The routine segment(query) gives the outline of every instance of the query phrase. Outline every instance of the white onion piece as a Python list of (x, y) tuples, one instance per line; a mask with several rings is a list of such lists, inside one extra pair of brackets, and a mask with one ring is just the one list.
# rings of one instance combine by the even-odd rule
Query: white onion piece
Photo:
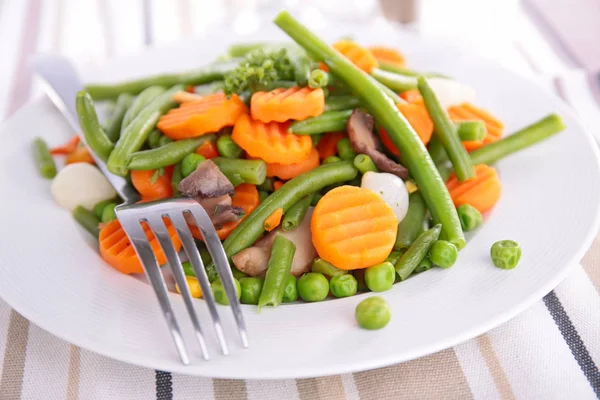
[(443, 108), (447, 109), (452, 106), (456, 106), (466, 102), (474, 103), (476, 96), (476, 91), (471, 87), (454, 80), (434, 77), (427, 79), (431, 87), (436, 94)]
[(409, 204), (409, 196), (404, 182), (398, 177), (389, 173), (367, 172), (362, 176), (361, 187), (368, 189), (379, 195), (391, 207), (399, 222), (403, 220), (407, 212)]
[(102, 173), (95, 167), (87, 163), (76, 163), (68, 165), (61, 169), (51, 184), (51, 193), (59, 205), (71, 211), (80, 205), (90, 210), (99, 202), (116, 197), (116, 192)]

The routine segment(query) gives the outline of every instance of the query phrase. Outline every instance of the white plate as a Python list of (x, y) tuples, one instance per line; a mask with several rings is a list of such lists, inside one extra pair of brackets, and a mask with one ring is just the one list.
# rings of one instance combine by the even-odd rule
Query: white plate
[[(0, 185), (2, 192), (0, 251), (0, 296), (33, 323), (70, 342), (103, 355), (134, 364), (192, 375), (232, 378), (284, 378), (326, 375), (374, 368), (397, 363), (442, 350), (480, 334), (513, 317), (551, 290), (565, 277), (568, 266), (580, 260), (597, 230), (600, 199), (600, 176), (596, 145), (564, 102), (542, 88), (487, 61), (398, 32), (379, 37), (370, 30), (348, 27), (337, 32), (327, 28), (330, 40), (347, 31), (367, 42), (394, 43), (404, 50), (411, 65), (448, 74), (477, 88), (479, 104), (489, 109), (505, 122), (508, 133), (554, 111), (562, 115), (569, 129), (547, 141), (497, 163), (503, 182), (503, 197), (488, 220), (461, 253), (458, 263), (449, 270), (436, 269), (416, 276), (382, 294), (391, 305), (393, 317), (386, 329), (371, 332), (357, 328), (354, 318), (355, 305), (370, 294), (319, 303), (290, 305), (257, 313), (254, 307), (243, 306), (251, 340), (250, 349), (242, 351), (234, 334), (229, 335), (233, 354), (227, 357), (217, 354), (215, 340), (208, 323), (204, 329), (214, 349), (210, 363), (201, 361), (180, 296), (170, 295), (195, 362), (189, 366), (180, 365), (150, 286), (140, 281), (120, 274), (103, 263), (92, 242), (67, 213), (51, 201), (48, 182), (38, 177), (30, 153), (31, 138), (40, 134), (52, 144), (63, 142), (71, 133), (62, 118), (45, 97), (29, 104), (1, 128)], [(232, 38), (218, 37), (198, 43), (153, 50), (136, 57), (115, 62), (92, 76), (96, 79), (114, 80), (150, 72), (175, 70), (203, 64), (221, 51)], [(524, 251), (519, 267), (509, 272), (492, 266), (489, 255), (491, 243), (501, 239), (517, 239)], [(261, 36), (283, 41), (284, 35), (269, 27)], [(204, 302), (196, 301), (203, 321), (209, 321)], [(228, 329), (232, 323), (228, 309), (221, 308)]]

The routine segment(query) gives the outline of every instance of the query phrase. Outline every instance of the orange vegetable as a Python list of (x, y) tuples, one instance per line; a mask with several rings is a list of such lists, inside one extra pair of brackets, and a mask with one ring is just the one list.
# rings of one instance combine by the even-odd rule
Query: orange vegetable
[(195, 86), (193, 85), (189, 85), (186, 87), (186, 91), (190, 93), (195, 93)]
[(243, 115), (236, 122), (231, 138), (243, 149), (247, 152), (250, 157), (262, 159), (268, 163), (293, 164), (305, 160), (309, 155), (312, 148), (312, 139), (308, 136), (302, 136), (293, 134), (288, 132), (289, 123), (281, 123), (273, 122), (266, 124), (262, 122), (251, 119), (248, 115)]
[(392, 250), (396, 237), (398, 221), (391, 207), (376, 193), (368, 189), (352, 186), (342, 186), (329, 191), (320, 199), (315, 208), (311, 221), (312, 241), (320, 257), (341, 269), (346, 270), (362, 269), (375, 265), (384, 261)]
[(206, 141), (196, 150), (196, 154), (197, 154), (201, 155), (207, 159), (209, 159), (219, 157), (219, 153), (215, 142), (213, 141)]
[(283, 208), (277, 208), (274, 212), (265, 219), (264, 224), (264, 229), (269, 232), (276, 228), (281, 222), (281, 221), (283, 214)]
[(346, 137), (346, 133), (336, 132), (331, 133), (326, 133), (317, 144), (317, 151), (318, 149), (320, 159), (323, 160), (328, 157), (333, 156), (337, 154), (337, 144), (342, 138)]
[(472, 151), (499, 140), (502, 136), (504, 126), (502, 122), (485, 110), (477, 107), (469, 103), (462, 103), (464, 104), (448, 108), (448, 114), (453, 121), (474, 120), (480, 120), (484, 122), (486, 130), (486, 135), (482, 141), (471, 141), (463, 142), (463, 146), (469, 151)]
[(277, 177), (284, 180), (288, 180), (317, 167), (320, 165), (319, 154), (315, 148), (312, 148), (308, 158), (298, 163), (292, 164), (285, 164), (275, 163), (267, 164), (267, 177)]
[(276, 191), (281, 188), (284, 184), (284, 182), (279, 180), (277, 180), (273, 183), (274, 191)]
[(131, 170), (131, 180), (133, 185), (145, 201), (151, 201), (173, 197), (173, 191), (171, 181), (171, 175), (168, 170), (165, 170), (161, 173), (154, 170)]
[[(115, 219), (104, 225), (100, 232), (99, 239), (100, 253), (104, 260), (112, 267), (125, 274), (142, 273), (144, 272), (142, 265), (129, 239), (122, 228), (120, 222)], [(166, 264), (166, 258), (157, 240), (147, 223), (142, 223), (143, 229), (150, 244), (159, 265)], [(168, 219), (164, 217), (164, 221), (176, 251), (181, 248), (181, 242), (174, 227)]]
[(179, 107), (171, 110), (166, 114), (161, 117), (157, 125), (158, 129), (173, 140), (195, 137), (210, 133), (216, 132), (227, 126), (233, 126), (239, 117), (247, 113), (247, 108), (243, 101), (236, 95), (232, 95), (228, 100), (224, 93), (216, 93), (197, 100), (186, 102)]
[(83, 162), (91, 164), (95, 164), (95, 162), (91, 155), (91, 154), (87, 147), (77, 147), (74, 151), (68, 154), (65, 159), (65, 164), (70, 164)]
[(405, 58), (400, 52), (395, 49), (383, 46), (376, 46), (368, 48), (378, 62), (387, 62), (385, 63), (396, 65), (400, 67), (405, 67)]
[(484, 164), (480, 164), (475, 166), (476, 177), (460, 183), (454, 174), (447, 181), (446, 185), (456, 207), (464, 204), (468, 204), (474, 207), (483, 213), (493, 207), (499, 199), (501, 195), (501, 183), (495, 169)]
[(410, 90), (400, 93), (400, 97), (410, 103), (418, 103), (423, 104), (423, 99), (419, 91), (415, 89), (414, 90)]
[(79, 136), (75, 135), (75, 136), (71, 137), (66, 143), (60, 146), (55, 147), (50, 150), (51, 155), (67, 155), (76, 151), (80, 140)]
[[(370, 73), (373, 68), (377, 68), (379, 65), (375, 57), (369, 49), (361, 46), (355, 42), (348, 40), (341, 40), (333, 44), (333, 47), (352, 62), (352, 63), (365, 72)], [(325, 65), (325, 68), (320, 67), (328, 72), (328, 69)]]
[[(244, 211), (244, 215), (239, 220), (226, 223), (219, 229), (217, 231), (218, 237), (222, 240), (226, 239), (233, 230), (249, 215), (256, 209), (260, 203), (258, 192), (255, 185), (244, 183), (235, 187), (235, 193), (232, 198), (232, 205), (238, 207), (242, 207)], [(193, 236), (199, 240), (203, 240), (200, 232), (196, 226), (189, 226)]]
[(184, 90), (177, 92), (172, 96), (173, 101), (174, 101), (178, 103), (184, 103), (199, 100), (203, 97), (193, 92), (183, 91)]
[[(434, 125), (424, 105), (420, 104), (415, 104), (408, 103), (404, 104), (397, 104), (396, 106), (416, 132), (426, 146), (429, 142), (433, 133)], [(394, 144), (384, 128), (380, 128), (380, 134), (381, 140), (385, 147), (394, 155), (400, 155), (399, 151)]]
[(266, 123), (274, 121), (277, 122), (284, 122), (290, 120), (303, 120), (310, 117), (318, 116), (324, 112), (325, 104), (325, 98), (323, 88), (313, 89), (306, 87), (301, 88), (296, 86), (291, 88), (278, 88), (268, 92), (258, 92), (254, 93), (251, 99), (251, 114), (253, 119)]

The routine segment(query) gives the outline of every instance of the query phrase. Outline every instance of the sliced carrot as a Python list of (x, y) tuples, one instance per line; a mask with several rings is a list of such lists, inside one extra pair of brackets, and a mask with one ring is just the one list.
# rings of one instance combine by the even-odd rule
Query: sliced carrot
[[(239, 220), (226, 223), (219, 229), (217, 231), (218, 237), (222, 240), (226, 239), (233, 230), (249, 215), (257, 208), (260, 203), (260, 199), (255, 185), (244, 183), (235, 187), (235, 193), (232, 198), (232, 205), (236, 207), (242, 207), (244, 211), (244, 215)], [(199, 230), (196, 226), (189, 225), (193, 237), (199, 240), (203, 240)]]
[(318, 116), (324, 112), (325, 104), (325, 98), (323, 88), (313, 89), (306, 87), (296, 87), (289, 88), (278, 88), (268, 92), (256, 92), (252, 95), (251, 102), (251, 114), (253, 119), (266, 123), (274, 121), (277, 122), (284, 122), (290, 120), (303, 120), (310, 117)]
[(415, 89), (414, 90), (410, 90), (400, 93), (400, 97), (410, 103), (418, 103), (423, 104), (423, 99), (419, 91)]
[(495, 169), (484, 164), (480, 164), (475, 166), (476, 177), (460, 183), (454, 174), (450, 177), (446, 184), (449, 192), (456, 207), (464, 204), (468, 204), (477, 209), (482, 213), (492, 208), (497, 202), (501, 195), (501, 183)]
[(320, 162), (319, 158), (319, 154), (317, 150), (313, 148), (310, 153), (308, 158), (298, 163), (292, 164), (287, 164), (273, 163), (267, 164), (267, 177), (277, 177), (284, 180), (289, 180), (303, 173), (311, 170), (319, 166)]
[(281, 221), (283, 214), (283, 208), (277, 208), (273, 213), (266, 218), (263, 225), (264, 225), (264, 229), (269, 232), (276, 228), (281, 222)]
[(70, 164), (83, 162), (91, 164), (96, 164), (88, 148), (86, 147), (77, 147), (74, 151), (68, 154), (65, 159), (65, 164)]
[(375, 265), (384, 261), (392, 250), (396, 237), (398, 221), (391, 207), (376, 193), (370, 190), (353, 186), (341, 186), (326, 193), (319, 201), (313, 213), (311, 223), (312, 241), (320, 257), (343, 270), (351, 270), (365, 268)]
[(131, 180), (133, 185), (145, 201), (151, 201), (173, 197), (173, 191), (171, 181), (171, 175), (168, 170), (161, 171), (151, 170), (131, 170)]
[[(424, 144), (427, 145), (432, 137), (434, 126), (425, 106), (421, 104), (415, 104), (407, 103), (405, 104), (397, 104), (396, 106), (416, 132)], [(397, 156), (401, 154), (394, 144), (384, 128), (380, 128), (380, 134), (381, 140), (385, 147), (393, 154)]]
[(71, 137), (67, 142), (60, 146), (55, 147), (50, 150), (51, 155), (67, 155), (74, 152), (77, 148), (79, 143), (80, 143), (80, 139), (79, 136), (75, 135), (75, 136)]
[[(333, 44), (333, 47), (360, 69), (368, 73), (372, 71), (373, 68), (377, 68), (379, 65), (377, 60), (370, 50), (350, 40), (342, 40)], [(329, 70), (324, 64), (320, 64), (320, 68), (327, 71)]]
[(331, 133), (326, 133), (317, 144), (317, 151), (318, 149), (320, 159), (323, 160), (330, 156), (333, 156), (337, 154), (337, 144), (342, 138), (346, 137), (346, 134), (341, 132), (333, 132)]
[(308, 136), (302, 136), (293, 134), (288, 132), (289, 123), (281, 123), (273, 122), (266, 124), (262, 122), (251, 119), (248, 115), (243, 115), (237, 120), (231, 137), (239, 146), (247, 152), (250, 157), (260, 158), (269, 163), (292, 164), (300, 162), (308, 158), (312, 147), (312, 139)]
[(464, 103), (460, 105), (451, 107), (448, 110), (449, 117), (454, 121), (475, 120), (479, 120), (483, 121), (485, 125), (486, 133), (483, 140), (479, 141), (471, 141), (463, 142), (463, 146), (469, 151), (472, 151), (499, 140), (502, 136), (504, 126), (502, 122), (485, 110), (477, 107), (469, 103)]
[(381, 46), (374, 46), (368, 48), (378, 62), (384, 62), (402, 67), (406, 66), (405, 65), (405, 58), (400, 52), (395, 49), (389, 47)]
[(216, 93), (197, 100), (186, 102), (179, 107), (171, 110), (166, 114), (161, 117), (157, 125), (158, 129), (173, 140), (195, 137), (210, 133), (216, 132), (227, 126), (233, 126), (239, 117), (247, 113), (247, 108), (243, 101), (236, 95), (232, 95), (229, 99), (222, 93)]
[(195, 86), (193, 85), (189, 85), (186, 87), (186, 91), (190, 93), (195, 93)]
[(284, 182), (279, 180), (277, 180), (273, 183), (274, 191), (280, 190), (279, 189), (284, 185)]
[[(120, 222), (115, 219), (104, 225), (100, 232), (99, 237), (100, 253), (104, 260), (112, 267), (125, 274), (143, 273), (144, 269), (129, 239), (122, 228)], [(149, 227), (147, 223), (143, 222), (142, 226), (159, 265), (166, 264), (166, 258), (158, 241)], [(167, 218), (162, 218), (165, 224), (176, 251), (181, 248), (181, 242), (174, 227)]]
[(207, 159), (209, 159), (219, 157), (219, 153), (215, 142), (213, 141), (206, 141), (196, 150), (196, 154), (197, 154), (201, 155)]

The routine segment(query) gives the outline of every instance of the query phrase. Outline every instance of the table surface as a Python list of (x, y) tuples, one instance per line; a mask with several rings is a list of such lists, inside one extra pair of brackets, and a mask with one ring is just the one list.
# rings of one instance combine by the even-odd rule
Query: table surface
[[(237, 381), (188, 377), (136, 367), (105, 358), (71, 345), (45, 332), (20, 316), (0, 299), (0, 399), (96, 399), (189, 399), (295, 399), (476, 398), (480, 399), (509, 398), (583, 399), (600, 397), (600, 240), (596, 241), (580, 265), (574, 265), (568, 278), (542, 300), (514, 319), (482, 336), (436, 354), (383, 369), (339, 376), (284, 381)], [(188, 37), (202, 38), (207, 31), (223, 25), (242, 33), (249, 33), (270, 19), (276, 10), (285, 7), (305, 20), (326, 24), (333, 19), (386, 23), (375, 1), (250, 0), (204, 1), (130, 0), (0, 0), (0, 48), (3, 52), (0, 69), (0, 107), (0, 121), (9, 118), (32, 96), (40, 95), (40, 89), (27, 67), (27, 57), (37, 52), (51, 52), (66, 55), (80, 64), (100, 64), (107, 59), (137, 52), (149, 45), (164, 45)], [(589, 73), (564, 59), (555, 45), (524, 11), (518, 0), (425, 0), (420, 2), (417, 22), (405, 27), (432, 38), (453, 43), (492, 59), (558, 92), (578, 113), (588, 127), (600, 126), (600, 110), (588, 85)], [(144, 17), (143, 4), (149, 4), (151, 12)]]

